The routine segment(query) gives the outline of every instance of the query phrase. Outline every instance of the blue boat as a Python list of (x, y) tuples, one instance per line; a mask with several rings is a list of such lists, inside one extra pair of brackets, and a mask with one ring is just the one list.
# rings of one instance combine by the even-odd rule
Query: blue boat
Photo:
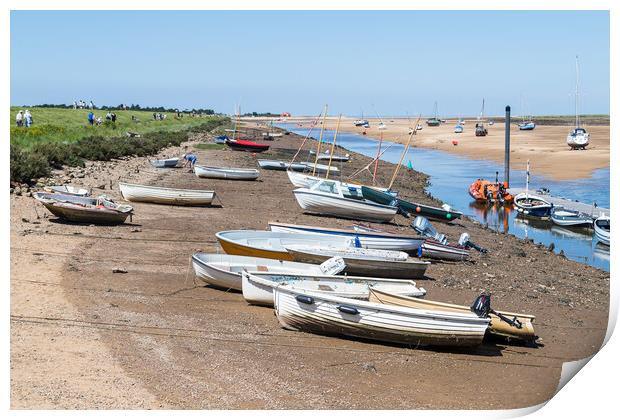
[(459, 125), (456, 125), (454, 129), (454, 133), (463, 133), (464, 127), (462, 125), (458, 124)]
[(225, 135), (221, 135), (223, 136), (219, 136), (215, 137), (214, 142), (217, 144), (226, 144), (226, 141), (230, 139)]
[(521, 130), (534, 130), (536, 126), (536, 125), (534, 122), (530, 121), (529, 122), (525, 122), (523, 123), (518, 125), (520, 131)]
[(514, 201), (517, 211), (525, 215), (530, 216), (544, 218), (549, 217), (553, 208), (553, 204), (539, 196), (526, 193), (521, 193), (514, 197)]

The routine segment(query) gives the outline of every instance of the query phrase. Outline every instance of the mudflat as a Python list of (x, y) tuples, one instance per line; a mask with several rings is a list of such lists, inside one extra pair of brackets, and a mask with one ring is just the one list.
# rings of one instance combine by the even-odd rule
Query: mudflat
[[(607, 328), (610, 274), (563, 258), (542, 246), (492, 231), (468, 219), (435, 226), (455, 241), (463, 230), (470, 232), (473, 241), (490, 250), (487, 255), (474, 254), (468, 263), (434, 263), (417, 283), (428, 291), (429, 299), (469, 305), (481, 291), (492, 291), (494, 308), (536, 314), (535, 328), (545, 347), (534, 348), (508, 342), (488, 341), (476, 349), (413, 348), (282, 330), (272, 309), (247, 305), (241, 294), (217, 289), (195, 280), (189, 258), (194, 251), (221, 252), (213, 234), (228, 229), (266, 229), (269, 221), (336, 227), (350, 227), (351, 221), (304, 214), (295, 201), (286, 172), (262, 170), (257, 182), (200, 179), (186, 169), (154, 169), (144, 157), (90, 164), (81, 183), (122, 202), (117, 180), (169, 187), (214, 189), (218, 195), (212, 207), (183, 207), (133, 203), (135, 215), (130, 223), (114, 227), (69, 224), (58, 221), (30, 197), (11, 195), (11, 407), (37, 409), (93, 408), (268, 409), (494, 409), (532, 406), (551, 398), (558, 384), (562, 363), (590, 356), (599, 349)], [(202, 164), (257, 168), (257, 159), (289, 159), (302, 141), (295, 134), (276, 138), (269, 151), (257, 155), (229, 150), (201, 150), (195, 145), (211, 139), (203, 134), (179, 148), (164, 150), (156, 157), (171, 157), (193, 149)], [(403, 169), (394, 187), (404, 197), (428, 204), (439, 204), (425, 193), (426, 175)], [(392, 224), (371, 226), (399, 232), (409, 232), (409, 220), (399, 215)], [(353, 153), (351, 161), (342, 165), (346, 175), (367, 164), (369, 159)], [(380, 163), (378, 183), (388, 183), (395, 165)], [(356, 181), (369, 182), (367, 173)]]

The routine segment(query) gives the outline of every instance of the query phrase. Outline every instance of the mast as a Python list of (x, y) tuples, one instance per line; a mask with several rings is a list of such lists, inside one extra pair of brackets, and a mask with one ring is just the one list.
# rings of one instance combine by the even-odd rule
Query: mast
[(530, 162), (528, 158), (527, 162), (526, 177), (526, 191), (525, 195), (527, 199), (529, 196), (529, 189), (530, 171)]
[(383, 131), (381, 131), (380, 136), (380, 141), (378, 146), (377, 155), (375, 162), (375, 165), (373, 173), (373, 185), (375, 185), (376, 181), (376, 174), (378, 167), (379, 157), (380, 155), (383, 138)]
[(579, 91), (579, 73), (578, 54), (576, 57), (576, 80), (575, 101), (575, 123), (576, 127), (574, 128), (579, 128), (580, 126), (580, 121), (578, 105)]
[(325, 122), (328, 106), (326, 103), (324, 110), (322, 123), (319, 141), (317, 145), (317, 149), (313, 169), (312, 175), (314, 176), (316, 172), (316, 166), (317, 164), (320, 151), (320, 148), (322, 144), (323, 135), (325, 126)]
[(417, 125), (420, 119), (420, 117), (419, 117), (417, 122), (416, 123), (416, 129), (412, 130), (412, 132), (410, 135), (405, 148), (404, 149), (399, 162), (395, 169), (389, 185), (388, 188), (390, 190), (396, 178), (398, 171), (400, 168), (404, 159), (404, 158), (408, 151), (413, 135), (415, 135), (417, 131)]
[[(334, 154), (337, 137), (341, 120), (342, 114), (340, 114), (339, 117), (337, 124), (336, 131), (335, 131), (332, 145), (330, 155), (328, 166), (326, 174), (325, 179), (328, 179), (331, 167), (333, 155)], [(318, 159), (318, 155), (317, 153), (317, 157)]]

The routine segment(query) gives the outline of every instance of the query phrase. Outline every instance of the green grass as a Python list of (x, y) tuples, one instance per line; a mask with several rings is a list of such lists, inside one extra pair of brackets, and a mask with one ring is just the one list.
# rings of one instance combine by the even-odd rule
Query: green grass
[[(15, 126), (15, 116), (19, 110), (26, 110), (21, 107), (11, 107), (10, 116), (10, 143), (29, 150), (34, 144), (45, 142), (53, 142), (72, 143), (91, 136), (114, 137), (124, 136), (127, 131), (143, 134), (153, 132), (182, 131), (197, 127), (210, 120), (216, 119), (219, 117), (192, 117), (186, 113), (182, 118), (176, 118), (176, 114), (167, 113), (166, 120), (157, 121), (153, 119), (153, 113), (148, 111), (132, 111), (116, 110), (117, 120), (115, 124), (105, 122), (106, 111), (100, 110), (94, 110), (95, 116), (101, 116), (104, 122), (101, 126), (90, 126), (87, 121), (88, 109), (79, 110), (54, 108), (28, 108), (33, 116), (33, 125), (29, 128)], [(132, 121), (132, 115), (140, 121)]]
[(203, 150), (224, 150), (227, 146), (223, 144), (216, 144), (200, 143), (194, 146), (196, 149)]

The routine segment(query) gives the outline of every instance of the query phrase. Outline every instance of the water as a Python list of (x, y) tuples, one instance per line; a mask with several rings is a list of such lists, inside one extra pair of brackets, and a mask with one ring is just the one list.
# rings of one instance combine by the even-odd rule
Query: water
[[(554, 225), (549, 221), (523, 217), (510, 207), (479, 205), (468, 195), (468, 187), (477, 177), (494, 180), (496, 171), (500, 170), (500, 178), (503, 178), (503, 166), (491, 161), (471, 159), (436, 150), (411, 148), (402, 164), (408, 167), (410, 161), (413, 168), (430, 176), (430, 184), (427, 189), (430, 194), (461, 211), (466, 215), (499, 231), (509, 233), (521, 238), (530, 238), (547, 246), (554, 244), (556, 253), (563, 252), (569, 259), (609, 271), (609, 247), (597, 243), (591, 229), (583, 229), (565, 228)], [(605, 208), (610, 208), (609, 168), (594, 171), (591, 178), (566, 181), (554, 181), (538, 176), (530, 176), (530, 188), (534, 190), (541, 187), (549, 188), (554, 195), (590, 203), (594, 202)], [(337, 142), (340, 147), (373, 158), (377, 155), (377, 140), (365, 136), (353, 134), (339, 134)], [(382, 150), (389, 148), (382, 156), (382, 160), (394, 163), (398, 163), (405, 145), (395, 144), (384, 141)], [(512, 187), (525, 187), (525, 170), (511, 170), (510, 179)], [(280, 127), (305, 137), (309, 129), (282, 123)], [(326, 129), (323, 137), (329, 144), (335, 132)]]

